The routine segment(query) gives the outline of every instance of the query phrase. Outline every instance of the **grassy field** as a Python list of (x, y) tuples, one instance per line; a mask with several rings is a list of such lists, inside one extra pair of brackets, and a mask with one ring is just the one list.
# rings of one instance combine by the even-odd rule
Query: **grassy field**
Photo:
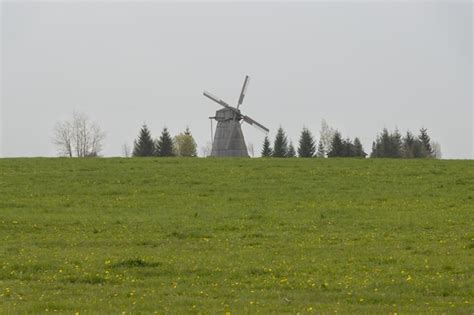
[(474, 161), (339, 159), (118, 159), (0, 159), (0, 313), (60, 311), (67, 313), (129, 312), (136, 313), (303, 313), (403, 313), (424, 312), (473, 314), (474, 308)]

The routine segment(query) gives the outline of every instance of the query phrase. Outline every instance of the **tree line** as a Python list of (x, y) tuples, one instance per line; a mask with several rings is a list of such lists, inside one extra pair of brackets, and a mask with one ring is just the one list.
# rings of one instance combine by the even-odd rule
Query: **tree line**
[(155, 140), (153, 140), (151, 133), (145, 123), (141, 129), (137, 138), (134, 142), (134, 144), (132, 156), (137, 157), (155, 156), (162, 157), (180, 156), (193, 157), (197, 157), (197, 150), (196, 152), (197, 145), (188, 127), (187, 127), (185, 131), (172, 138), (167, 128), (164, 127), (159, 138)]
[[(296, 148), (292, 141), (288, 138), (282, 126), (279, 127), (272, 145), (268, 136), (265, 137), (261, 153), (261, 157), (290, 158), (297, 157), (308, 158), (317, 157), (321, 158), (344, 157), (353, 157), (364, 158), (368, 156), (363, 147), (360, 140), (357, 136), (352, 140), (347, 137), (343, 138), (339, 131), (329, 126), (323, 118), (321, 123), (320, 138), (318, 144), (310, 130), (305, 127), (301, 131)], [(105, 134), (95, 122), (90, 121), (85, 114), (73, 112), (72, 120), (57, 123), (54, 129), (53, 143), (57, 146), (59, 155), (70, 157), (94, 157), (98, 156), (103, 146)], [(369, 156), (373, 158), (441, 158), (441, 149), (438, 143), (431, 140), (426, 128), (421, 128), (417, 136), (408, 131), (403, 137), (397, 128), (390, 133), (385, 127), (377, 136), (372, 145), (372, 151)], [(128, 145), (124, 145), (124, 155), (138, 157), (154, 156), (163, 157), (178, 156), (197, 157), (197, 145), (188, 127), (173, 138), (166, 127), (162, 130), (160, 138), (154, 139), (145, 123), (141, 128), (137, 137), (133, 144), (133, 149), (131, 153)], [(249, 144), (249, 152), (253, 157), (253, 145)], [(207, 149), (205, 155), (210, 154), (210, 148)]]
[(370, 156), (374, 158), (378, 157), (399, 158), (441, 158), (441, 152), (439, 144), (435, 142), (432, 142), (426, 128), (421, 128), (418, 136), (415, 136), (408, 130), (403, 138), (397, 128), (393, 132), (389, 132), (386, 128), (377, 136), (377, 140), (373, 142), (372, 148), (372, 152)]
[[(322, 120), (321, 139), (317, 145), (314, 137), (308, 129), (304, 127), (300, 134), (297, 151), (295, 149), (291, 140), (289, 142), (284, 129), (280, 126), (278, 129), (272, 146), (268, 136), (264, 139), (261, 153), (261, 157), (291, 158), (296, 156), (306, 158), (318, 157), (322, 158), (327, 157), (355, 157), (364, 158), (368, 155), (365, 151), (359, 138), (355, 136), (354, 140), (347, 138), (343, 138), (340, 132), (328, 126), (326, 122)], [(409, 130), (403, 138), (397, 128), (391, 133), (385, 127), (373, 143), (370, 158), (441, 158), (441, 150), (438, 143), (431, 141), (426, 128), (421, 128), (418, 136), (414, 136)]]
[(272, 147), (268, 136), (264, 138), (263, 147), (261, 153), (261, 157), (267, 157), (288, 158), (297, 157), (307, 158), (318, 157), (322, 158), (327, 157), (361, 157), (363, 158), (367, 156), (359, 139), (356, 137), (353, 141), (348, 138), (343, 139), (339, 131), (327, 129), (328, 127), (323, 127), (324, 130), (321, 134), (321, 138), (317, 146), (316, 141), (310, 130), (304, 127), (300, 135), (298, 143), (298, 147), (296, 151), (291, 140), (289, 142), (283, 127), (279, 126)]

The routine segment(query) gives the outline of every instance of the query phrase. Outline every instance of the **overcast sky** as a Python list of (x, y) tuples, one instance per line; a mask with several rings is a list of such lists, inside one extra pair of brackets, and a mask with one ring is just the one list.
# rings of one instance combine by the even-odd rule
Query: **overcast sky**
[[(374, 136), (384, 128), (417, 131), (426, 126), (432, 139), (440, 143), (444, 158), (473, 158), (473, 122), (472, 1), (414, 2), (289, 2), (231, 3), (201, 2), (179, 3), (153, 2), (1, 2), (1, 67), (0, 156), (56, 156), (56, 150), (51, 141), (55, 123), (70, 118), (73, 111), (84, 112), (108, 133), (103, 154), (107, 156), (121, 156), (123, 143), (132, 144), (144, 121), (157, 138), (165, 125), (175, 135), (189, 126), (200, 148), (210, 141), (210, 117), (220, 106), (201, 95), (205, 89), (234, 105), (237, 101), (244, 77), (247, 73), (252, 78), (241, 111), (269, 128), (271, 139), (281, 124), (295, 144), (304, 125), (319, 139), (320, 120), (325, 118), (329, 125), (340, 130), (344, 137), (359, 137), (369, 154)], [(265, 134), (244, 123), (243, 130), (247, 141), (259, 150)]]

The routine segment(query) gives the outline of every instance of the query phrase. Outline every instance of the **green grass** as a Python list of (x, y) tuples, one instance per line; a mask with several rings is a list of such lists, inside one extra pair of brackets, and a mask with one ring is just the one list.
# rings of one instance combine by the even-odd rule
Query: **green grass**
[(0, 159), (0, 313), (60, 311), (67, 313), (129, 312), (138, 313), (285, 313), (385, 313), (442, 312), (471, 314), (474, 310), (474, 161), (355, 159), (118, 159)]

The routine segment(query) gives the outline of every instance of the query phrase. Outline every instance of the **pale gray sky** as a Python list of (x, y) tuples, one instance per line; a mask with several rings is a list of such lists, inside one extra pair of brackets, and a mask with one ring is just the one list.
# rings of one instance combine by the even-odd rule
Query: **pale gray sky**
[[(220, 107), (201, 95), (204, 88), (230, 103), (236, 103), (245, 74), (252, 76), (242, 111), (269, 128), (271, 139), (280, 123), (296, 144), (301, 128), (306, 125), (318, 139), (321, 118), (350, 138), (360, 137), (368, 154), (375, 136), (383, 128), (418, 131), (420, 127), (427, 127), (432, 138), (440, 144), (445, 158), (473, 158), (473, 143), (472, 18), (472, 1), (394, 2), (258, 2), (203, 2), (177, 3), (155, 2), (5, 2), (1, 3), (1, 67), (0, 156), (56, 156), (56, 150), (51, 141), (53, 127), (57, 121), (68, 119), (74, 110), (86, 113), (107, 132), (104, 156), (120, 155), (125, 141), (131, 145), (144, 121), (157, 138), (165, 125), (175, 135), (189, 126), (200, 147), (210, 140), (209, 118)], [(260, 150), (264, 134), (245, 123), (243, 129), (247, 141)]]

